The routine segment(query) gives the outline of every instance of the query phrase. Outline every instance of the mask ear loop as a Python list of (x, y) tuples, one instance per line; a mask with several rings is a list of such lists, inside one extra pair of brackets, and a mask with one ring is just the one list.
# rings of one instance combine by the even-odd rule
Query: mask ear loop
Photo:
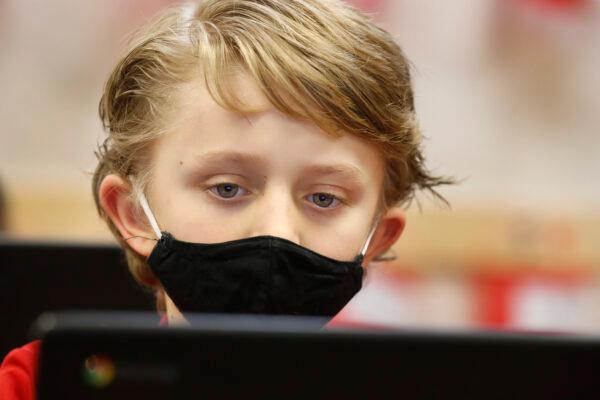
[(380, 214), (378, 214), (375, 223), (371, 229), (366, 239), (366, 240), (359, 253), (360, 258), (363, 259), (369, 246), (372, 238), (378, 226), (380, 219)]
[(157, 221), (152, 212), (149, 205), (144, 193), (140, 193), (139, 200), (141, 206), (152, 228), (158, 239), (162, 238), (162, 234), (158, 225)]

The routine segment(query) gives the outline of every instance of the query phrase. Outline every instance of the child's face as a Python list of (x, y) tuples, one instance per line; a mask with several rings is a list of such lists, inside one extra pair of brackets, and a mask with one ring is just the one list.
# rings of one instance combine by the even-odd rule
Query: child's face
[[(198, 80), (187, 85), (181, 93), (181, 104), (173, 115), (174, 129), (157, 141), (153, 149), (152, 182), (145, 193), (161, 230), (169, 232), (179, 240), (203, 243), (222, 242), (260, 235), (270, 235), (284, 238), (334, 259), (351, 260), (358, 254), (381, 209), (384, 174), (384, 159), (375, 146), (349, 134), (335, 139), (312, 124), (291, 119), (274, 109), (250, 79), (239, 77), (237, 87), (246, 103), (265, 106), (266, 111), (246, 117), (227, 111), (216, 104)], [(388, 210), (382, 216), (365, 262), (395, 241), (402, 230), (405, 221), (399, 210)], [(148, 225), (126, 229), (122, 223), (117, 225), (124, 235), (154, 236)], [(149, 255), (154, 241), (133, 240), (128, 242), (140, 254)]]
[[(174, 117), (177, 126), (159, 141), (155, 147), (152, 183), (147, 195), (160, 227), (181, 240), (204, 243), (220, 242), (260, 235), (270, 235), (284, 238), (335, 259), (349, 260), (356, 256), (374, 224), (384, 178), (384, 161), (376, 148), (352, 135), (334, 138), (311, 124), (297, 121), (283, 115), (273, 108), (259, 114), (245, 117), (227, 111), (217, 105), (196, 80), (183, 91), (183, 104)], [(266, 99), (249, 79), (240, 79), (239, 86), (246, 102), (268, 106)]]

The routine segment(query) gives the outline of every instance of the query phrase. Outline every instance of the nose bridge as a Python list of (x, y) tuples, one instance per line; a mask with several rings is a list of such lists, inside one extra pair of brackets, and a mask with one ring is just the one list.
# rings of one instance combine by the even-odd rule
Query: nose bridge
[(268, 235), (283, 238), (299, 244), (299, 222), (295, 203), (293, 198), (287, 189), (283, 186), (271, 186), (264, 193), (258, 204), (254, 221), (252, 236)]

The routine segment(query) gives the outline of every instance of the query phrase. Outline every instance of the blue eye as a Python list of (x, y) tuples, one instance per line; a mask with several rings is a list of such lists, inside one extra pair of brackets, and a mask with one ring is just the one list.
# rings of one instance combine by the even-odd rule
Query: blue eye
[(315, 193), (310, 196), (311, 201), (316, 205), (319, 207), (324, 208), (329, 208), (335, 202), (336, 206), (339, 202), (339, 201), (335, 196), (325, 193)]
[(236, 196), (240, 190), (240, 188), (238, 185), (230, 183), (224, 183), (213, 186), (210, 190), (214, 193), (220, 197), (228, 199)]

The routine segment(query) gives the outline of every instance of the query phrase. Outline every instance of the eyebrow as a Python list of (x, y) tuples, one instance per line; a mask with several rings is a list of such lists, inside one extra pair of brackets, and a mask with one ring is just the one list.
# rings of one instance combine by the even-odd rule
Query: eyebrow
[(244, 165), (255, 164), (259, 164), (263, 165), (267, 162), (261, 157), (254, 154), (230, 151), (216, 151), (214, 152), (202, 153), (194, 157), (196, 164), (201, 166), (207, 164), (224, 163)]
[[(235, 164), (246, 167), (253, 165), (263, 166), (267, 164), (266, 160), (262, 157), (255, 154), (232, 151), (216, 151), (198, 154), (194, 158), (196, 165), (202, 166), (207, 165), (212, 165), (220, 163)], [(303, 176), (328, 176), (344, 180), (352, 183), (361, 184), (366, 184), (365, 173), (357, 167), (351, 164), (316, 164), (307, 166), (303, 171)]]
[(330, 176), (342, 179), (351, 182), (361, 184), (365, 184), (364, 173), (358, 168), (350, 164), (337, 164), (333, 165), (314, 165), (309, 167), (304, 171), (308, 175), (313, 175)]

